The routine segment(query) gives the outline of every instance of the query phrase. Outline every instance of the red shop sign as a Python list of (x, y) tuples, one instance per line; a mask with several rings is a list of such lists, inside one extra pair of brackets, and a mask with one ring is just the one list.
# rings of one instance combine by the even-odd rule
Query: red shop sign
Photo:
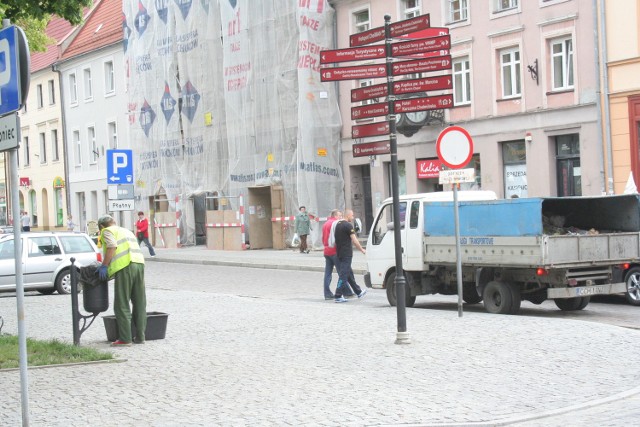
[(440, 172), (442, 168), (442, 162), (437, 159), (428, 159), (424, 160), (417, 160), (417, 178), (420, 179), (438, 178)]

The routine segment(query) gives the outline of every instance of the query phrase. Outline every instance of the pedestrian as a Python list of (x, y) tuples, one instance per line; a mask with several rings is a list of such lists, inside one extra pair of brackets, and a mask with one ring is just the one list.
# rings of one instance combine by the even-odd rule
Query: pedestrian
[[(324, 294), (325, 300), (334, 300), (334, 295), (331, 291), (330, 287), (334, 266), (337, 272), (338, 270), (338, 262), (335, 244), (331, 245), (329, 243), (329, 239), (331, 232), (333, 222), (342, 220), (342, 212), (336, 209), (332, 210), (328, 219), (322, 228), (322, 238), (324, 249), (325, 266), (324, 285)], [(351, 296), (355, 295), (351, 289), (347, 289), (343, 296)], [(339, 279), (337, 287), (343, 286), (342, 282)], [(349, 283), (352, 283), (350, 276)], [(355, 278), (353, 278), (353, 282), (355, 282)]]
[(149, 226), (149, 222), (147, 218), (145, 218), (143, 211), (138, 211), (138, 221), (136, 222), (137, 236), (137, 240), (139, 245), (143, 242), (148, 248), (151, 258), (155, 257), (155, 251), (150, 242), (149, 241), (149, 234), (148, 230)]
[(98, 270), (100, 278), (105, 281), (115, 277), (114, 292), (114, 312), (118, 328), (118, 339), (112, 343), (112, 346), (130, 346), (132, 342), (131, 324), (133, 319), (137, 332), (137, 336), (132, 338), (135, 343), (144, 343), (147, 319), (146, 306), (146, 295), (144, 279), (144, 258), (135, 237), (131, 231), (125, 228), (117, 226), (114, 219), (109, 214), (98, 219), (98, 226), (100, 230), (100, 239), (102, 243), (103, 261)]
[[(339, 280), (344, 284), (349, 283), (349, 277), (353, 274), (352, 265), (353, 251), (352, 244), (356, 246), (364, 255), (366, 252), (359, 242), (356, 235), (352, 222), (354, 218), (354, 212), (348, 208), (345, 212), (345, 221), (341, 221), (337, 223), (334, 229), (336, 252), (337, 250)], [(361, 289), (355, 282), (349, 284), (359, 298), (365, 297), (367, 289)], [(348, 302), (342, 294), (341, 287), (337, 286), (335, 294), (335, 303)]]
[(68, 215), (67, 222), (67, 230), (70, 231), (74, 231), (75, 225), (73, 221), (73, 219), (72, 215)]
[(23, 211), (22, 213), (21, 211), (21, 219), (22, 231), (27, 232), (31, 231), (30, 230), (31, 220), (29, 215), (27, 211)]
[(308, 253), (310, 252), (307, 246), (307, 237), (310, 233), (311, 227), (310, 219), (305, 206), (300, 206), (299, 211), (295, 218), (295, 233), (297, 233), (300, 239), (300, 253)]

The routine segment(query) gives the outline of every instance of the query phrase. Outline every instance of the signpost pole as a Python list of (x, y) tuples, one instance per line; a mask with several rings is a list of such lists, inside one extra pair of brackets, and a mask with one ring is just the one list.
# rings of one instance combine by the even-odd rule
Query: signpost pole
[(459, 217), (458, 194), (458, 183), (453, 183), (454, 209), (455, 234), (456, 244), (456, 267), (457, 281), (458, 303), (458, 317), (463, 317), (463, 297), (462, 299), (463, 292), (462, 269), (460, 235)]
[(391, 53), (392, 45), (390, 23), (391, 16), (385, 14), (385, 33), (386, 55), (389, 114), (390, 141), (391, 176), (392, 184), (394, 237), (395, 247), (396, 273), (394, 283), (396, 291), (397, 321), (397, 332), (395, 344), (410, 344), (410, 336), (407, 331), (406, 316), (406, 302), (405, 298), (406, 286), (402, 262), (401, 231), (399, 204), (399, 188), (396, 127), (394, 104), (395, 98), (393, 95), (392, 57)]

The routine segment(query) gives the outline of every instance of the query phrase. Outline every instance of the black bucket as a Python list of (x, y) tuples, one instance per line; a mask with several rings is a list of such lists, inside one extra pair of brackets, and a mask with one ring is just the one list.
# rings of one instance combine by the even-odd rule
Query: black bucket
[(84, 311), (95, 314), (106, 311), (109, 307), (109, 302), (108, 283), (106, 281), (102, 284), (95, 286), (88, 284), (83, 284), (83, 301)]

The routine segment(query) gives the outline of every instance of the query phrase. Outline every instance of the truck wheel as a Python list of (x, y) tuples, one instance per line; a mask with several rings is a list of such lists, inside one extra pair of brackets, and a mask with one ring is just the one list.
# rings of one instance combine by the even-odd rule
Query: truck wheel
[(512, 296), (512, 302), (511, 309), (509, 313), (510, 314), (516, 314), (519, 312), (521, 305), (522, 298), (521, 297), (521, 292), (519, 286), (513, 283), (508, 283)]
[(463, 282), (463, 300), (468, 304), (476, 304), (480, 302), (482, 298), (478, 293), (474, 282)]
[[(395, 281), (395, 273), (390, 274), (385, 283), (386, 292), (388, 301), (391, 306), (396, 306), (397, 304), (396, 292)], [(405, 286), (405, 307), (413, 307), (417, 296), (411, 296), (409, 281), (408, 277), (406, 280), (407, 282)]]
[(627, 291), (625, 295), (628, 302), (632, 305), (636, 306), (640, 306), (640, 267), (635, 266), (629, 269), (625, 276), (625, 280)]
[(563, 311), (575, 311), (581, 309), (580, 307), (583, 302), (583, 297), (576, 297), (574, 298), (570, 298), (554, 299), (554, 302), (559, 309)]
[(488, 312), (496, 314), (510, 314), (512, 309), (513, 301), (512, 292), (509, 285), (505, 282), (491, 281), (485, 286), (483, 294), (484, 306)]
[(588, 305), (590, 301), (590, 297), (582, 297), (582, 301), (578, 307), (577, 310), (582, 310)]

